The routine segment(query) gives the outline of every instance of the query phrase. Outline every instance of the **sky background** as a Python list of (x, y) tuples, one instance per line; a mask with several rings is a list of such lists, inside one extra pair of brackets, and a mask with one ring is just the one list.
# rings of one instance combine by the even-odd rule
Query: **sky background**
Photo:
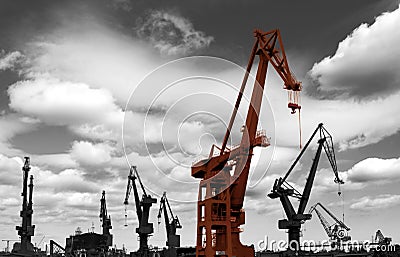
[[(86, 233), (93, 225), (97, 233), (101, 231), (98, 215), (102, 190), (106, 190), (107, 207), (112, 219), (114, 242), (120, 249), (124, 244), (131, 252), (137, 248), (136, 221), (132, 197), (128, 210), (128, 227), (124, 226), (124, 198), (129, 165), (136, 165), (148, 191), (158, 199), (165, 190), (175, 212), (184, 227), (180, 230), (182, 245), (191, 246), (195, 245), (196, 207), (198, 181), (190, 176), (190, 166), (193, 161), (205, 156), (213, 143), (220, 145), (231, 113), (254, 39), (253, 32), (256, 28), (263, 30), (280, 29), (290, 68), (303, 85), (301, 122), (304, 142), (319, 123), (323, 122), (333, 136), (340, 175), (346, 182), (342, 187), (343, 197), (338, 197), (333, 175), (326, 158), (322, 156), (309, 206), (320, 201), (341, 218), (344, 206), (345, 222), (351, 229), (350, 234), (355, 240), (370, 240), (378, 229), (395, 242), (400, 243), (397, 218), (400, 211), (400, 132), (400, 58), (400, 9), (398, 0), (308, 1), (167, 1), (89, 0), (85, 1), (16, 0), (0, 1), (0, 239), (19, 239), (14, 227), (20, 223), (21, 192), (23, 156), (30, 156), (35, 185), (33, 223), (37, 226), (32, 242), (39, 243), (44, 236), (41, 248), (52, 239), (61, 244), (79, 227)], [(277, 240), (286, 239), (286, 233), (277, 229), (277, 220), (285, 217), (279, 201), (266, 198), (274, 180), (286, 172), (299, 151), (298, 120), (287, 108), (287, 96), (275, 71), (269, 68), (259, 127), (266, 130), (272, 141), (272, 146), (255, 152), (244, 206), (247, 212), (242, 241), (247, 244), (255, 244), (266, 237)], [(315, 150), (315, 141), (289, 180), (301, 191)], [(304, 239), (324, 240), (327, 236), (314, 216), (303, 228)], [(151, 218), (156, 231), (149, 243), (155, 246), (165, 246), (164, 224), (157, 225), (158, 204), (152, 209)], [(230, 144), (238, 144), (248, 104), (246, 97), (239, 111)], [(250, 82), (245, 93), (248, 98), (252, 89)]]

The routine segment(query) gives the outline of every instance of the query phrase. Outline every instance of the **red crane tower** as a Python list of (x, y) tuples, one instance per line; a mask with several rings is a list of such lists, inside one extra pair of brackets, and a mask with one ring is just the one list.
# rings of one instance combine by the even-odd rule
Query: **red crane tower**
[[(259, 146), (265, 147), (269, 145), (265, 132), (257, 131), (260, 110), (266, 77), (268, 62), (272, 65), (284, 82), (284, 89), (288, 90), (289, 98), (288, 106), (294, 113), (301, 108), (297, 101), (302, 87), (291, 72), (288, 65), (279, 30), (274, 30), (267, 32), (255, 30), (255, 42), (251, 52), (246, 72), (240, 90), (221, 148), (213, 145), (209, 157), (193, 164), (192, 169), (192, 176), (200, 179), (198, 206), (196, 256), (212, 256), (243, 257), (254, 256), (254, 246), (244, 246), (240, 241), (241, 225), (245, 224), (245, 213), (243, 207), (244, 198), (252, 155), (254, 147)], [(254, 86), (240, 145), (234, 148), (227, 148), (227, 143), (238, 108), (256, 55), (260, 57)], [(220, 150), (220, 154), (214, 155), (214, 146)]]

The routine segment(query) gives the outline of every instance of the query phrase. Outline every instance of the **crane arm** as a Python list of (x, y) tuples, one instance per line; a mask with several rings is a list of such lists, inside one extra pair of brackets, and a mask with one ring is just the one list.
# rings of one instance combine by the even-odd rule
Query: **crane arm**
[(281, 186), (286, 180), (289, 176), (301, 158), (311, 142), (318, 131), (322, 125), (322, 123), (320, 123), (316, 129), (314, 131), (304, 147), (303, 148), (295, 160), (292, 164), (288, 171), (280, 182), (281, 183), (276, 186)]
[(332, 213), (323, 205), (321, 203), (317, 203), (316, 206), (320, 206), (336, 223), (342, 228), (348, 231), (351, 229), (340, 220)]
[(146, 192), (145, 188), (142, 182), (138, 172), (135, 165), (134, 167), (133, 165), (134, 169), (133, 167), (135, 174), (135, 175), (138, 180), (142, 190), (144, 196), (146, 197), (148, 196)]
[(319, 132), (320, 138), (318, 142), (318, 148), (311, 167), (309, 175), (307, 181), (300, 198), (300, 203), (298, 209), (298, 214), (303, 214), (307, 205), (316, 173), (321, 153), (323, 147), (330, 163), (335, 176), (335, 182), (339, 184), (343, 184), (343, 181), (339, 178), (334, 150), (332, 137), (326, 129), (324, 128), (321, 122), (314, 131), (304, 147), (299, 154), (283, 178), (279, 179), (274, 185), (272, 195), (270, 196), (275, 197), (274, 193), (285, 184), (287, 179), (301, 158), (315, 136)]
[(317, 215), (325, 231), (330, 239), (332, 236), (332, 231), (331, 231), (329, 223), (327, 221), (323, 216), (321, 212), (316, 208), (318, 205), (318, 203), (311, 207), (309, 213), (311, 214), (313, 211), (316, 212)]
[(298, 82), (293, 74), (290, 70), (286, 56), (280, 32), (279, 30), (274, 30), (267, 32), (255, 31), (256, 36), (259, 40), (260, 44), (260, 49), (264, 54), (275, 69), (280, 77), (284, 82), (284, 89), (295, 91), (301, 91), (302, 87), (300, 82)]
[(305, 185), (299, 205), (298, 210), (298, 214), (303, 214), (304, 212), (310, 196), (317, 169), (322, 150), (322, 146), (325, 140), (326, 139), (320, 139), (318, 142), (319, 145), (311, 167), (310, 172)]
[(166, 192), (164, 192), (162, 197), (161, 198), (160, 202), (160, 206), (158, 214), (158, 221), (159, 225), (161, 222), (161, 218), (163, 211), (164, 213), (164, 218), (166, 230), (167, 236), (169, 235), (171, 231), (171, 227), (170, 224), (167, 210), (166, 205)]
[[(136, 212), (138, 217), (139, 225), (142, 219), (142, 208), (141, 208), (139, 196), (135, 181), (137, 177), (135, 176), (137, 173), (136, 166), (131, 166), (130, 173), (129, 172), (127, 187), (126, 192), (126, 196), (124, 202), (124, 203), (126, 206), (130, 203), (128, 202), (130, 194), (133, 188), (134, 193), (135, 203), (136, 208)], [(140, 184), (143, 186), (141, 183)]]
[[(248, 110), (246, 118), (245, 128), (243, 132), (240, 147), (243, 151), (242, 155), (237, 158), (234, 174), (237, 178), (235, 185), (232, 189), (232, 206), (242, 209), (249, 172), (253, 148), (254, 148), (259, 116), (268, 65), (270, 62), (284, 81), (284, 88), (289, 91), (297, 93), (301, 90), (301, 83), (296, 80), (292, 74), (288, 65), (279, 30), (273, 30), (265, 33), (258, 31), (255, 32), (256, 42), (259, 48), (251, 54), (258, 54), (260, 58), (250, 104)], [(301, 107), (294, 101), (290, 107), (293, 113)], [(253, 56), (249, 59), (252, 60)]]
[(333, 140), (331, 135), (322, 125), (320, 128), (320, 138), (325, 138), (325, 141), (323, 145), (324, 147), (325, 152), (330, 163), (335, 176), (335, 183), (342, 184), (344, 184), (344, 182), (340, 179), (337, 168), (336, 158), (335, 156)]
[[(244, 91), (256, 55), (264, 56), (266, 64), (270, 62), (284, 82), (284, 89), (291, 91), (297, 92), (301, 91), (302, 87), (300, 82), (298, 82), (293, 74), (290, 70), (283, 45), (281, 36), (279, 30), (274, 30), (267, 32), (262, 32), (256, 29), (255, 34), (256, 39), (253, 46), (247, 66), (245, 75), (242, 82), (237, 100), (226, 131), (220, 151), (220, 156), (224, 153), (230, 134)], [(288, 107), (292, 109), (292, 113), (301, 108), (297, 103), (297, 100), (292, 103), (289, 103)], [(266, 71), (266, 66), (265, 71), (261, 76), (265, 79)], [(257, 81), (261, 84), (259, 80), (259, 76), (257, 76)], [(262, 66), (260, 62), (259, 67)]]
[(182, 226), (177, 215), (176, 214), (175, 217), (173, 213), (167, 197), (165, 197), (166, 203), (168, 207), (171, 217), (173, 221), (174, 227), (177, 228), (182, 228)]

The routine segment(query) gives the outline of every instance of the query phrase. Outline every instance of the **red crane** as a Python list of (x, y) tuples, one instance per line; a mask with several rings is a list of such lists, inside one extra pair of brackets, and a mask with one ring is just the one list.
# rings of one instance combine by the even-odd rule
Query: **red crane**
[[(288, 90), (289, 98), (288, 106), (294, 113), (301, 108), (298, 103), (299, 93), (302, 89), (301, 83), (296, 80), (289, 68), (279, 30), (274, 30), (267, 32), (255, 30), (255, 42), (251, 52), (245, 75), (241, 87), (221, 148), (213, 145), (209, 157), (193, 164), (192, 169), (192, 176), (200, 179), (198, 206), (196, 256), (213, 256), (242, 257), (254, 256), (254, 246), (244, 246), (240, 241), (241, 225), (245, 224), (245, 213), (242, 207), (248, 178), (250, 165), (254, 147), (259, 146), (265, 147), (269, 145), (265, 132), (257, 130), (259, 115), (265, 83), (268, 64), (272, 65), (284, 82), (284, 89)], [(234, 148), (228, 148), (227, 143), (243, 94), (256, 54), (260, 57), (254, 86), (240, 145)], [(214, 148), (220, 149), (219, 155), (214, 155)]]

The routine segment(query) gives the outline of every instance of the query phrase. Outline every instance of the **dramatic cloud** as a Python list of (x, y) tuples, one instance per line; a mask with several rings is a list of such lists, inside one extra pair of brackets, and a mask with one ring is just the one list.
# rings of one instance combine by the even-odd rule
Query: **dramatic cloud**
[(358, 27), (339, 44), (335, 54), (322, 60), (314, 65), (309, 74), (315, 85), (309, 91), (318, 90), (316, 94), (322, 98), (347, 97), (354, 97), (358, 98), (384, 95), (399, 90), (400, 78), (400, 60), (398, 57), (400, 54), (400, 31), (397, 26), (400, 22), (400, 7), (394, 11), (389, 13), (384, 13), (377, 17), (373, 25), (363, 24)]
[(383, 194), (385, 195), (381, 195), (374, 197), (367, 196), (363, 197), (356, 202), (351, 205), (350, 206), (351, 209), (358, 210), (365, 212), (365, 211), (382, 210), (384, 209), (387, 210), (387, 208), (393, 207), (400, 204), (400, 195), (395, 195)]
[(389, 159), (369, 158), (359, 162), (352, 167), (348, 172), (347, 179), (352, 182), (357, 183), (367, 183), (386, 182), (384, 183), (394, 182), (400, 180), (400, 158)]
[(67, 81), (83, 83), (94, 89), (105, 89), (111, 92), (116, 101), (119, 106), (124, 107), (130, 95), (143, 77), (165, 61), (160, 59), (158, 54), (154, 51), (152, 47), (129, 35), (127, 35), (99, 23), (85, 21), (81, 22), (68, 21), (67, 25), (52, 32), (47, 35), (43, 36), (42, 40), (30, 42), (24, 51), (29, 59), (29, 66), (24, 67), (24, 74), (47, 74), (62, 81)]
[(24, 56), (18, 51), (7, 53), (3, 50), (0, 50), (0, 71), (10, 69), (14, 69), (16, 64), (20, 63), (22, 60)]
[(161, 54), (168, 55), (186, 55), (209, 46), (209, 45), (214, 39), (212, 36), (207, 36), (204, 32), (195, 30), (193, 24), (187, 19), (178, 15), (163, 11), (153, 10), (148, 15), (138, 22), (138, 26), (137, 33), (139, 37), (149, 41), (155, 48), (159, 50)]

